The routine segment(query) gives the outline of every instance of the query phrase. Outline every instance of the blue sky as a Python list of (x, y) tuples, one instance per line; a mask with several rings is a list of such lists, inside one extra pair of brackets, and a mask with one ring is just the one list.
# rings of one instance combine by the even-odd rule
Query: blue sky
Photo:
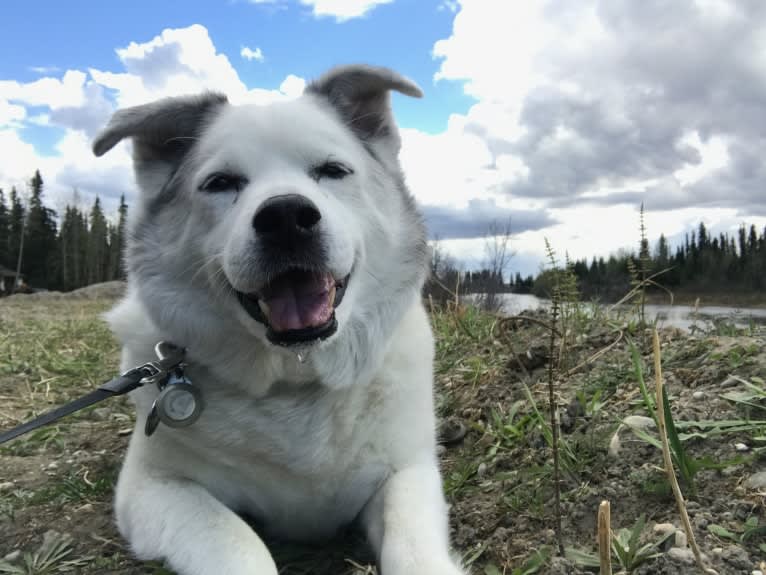
[(129, 200), (136, 194), (125, 145), (97, 160), (90, 154), (89, 143), (114, 110), (164, 96), (210, 89), (224, 91), (233, 102), (266, 103), (299, 95), (305, 83), (337, 63), (362, 62), (388, 66), (417, 81), (426, 95), (421, 101), (395, 96), (394, 109), (402, 130), (402, 167), (433, 234), (455, 258), (473, 267), (484, 259), (487, 228), (494, 222), (511, 222), (514, 271), (535, 272), (543, 258), (545, 238), (571, 257), (589, 257), (635, 246), (639, 204), (645, 202), (650, 239), (679, 236), (702, 220), (714, 232), (735, 230), (743, 221), (765, 226), (766, 144), (761, 128), (766, 122), (766, 59), (761, 57), (766, 29), (766, 3), (743, 3), (732, 0), (677, 0), (671, 4), (613, 0), (254, 0), (113, 2), (29, 0), (3, 5), (0, 70), (0, 188), (23, 188), (36, 168), (42, 170), (49, 204), (59, 210), (73, 200), (87, 206), (98, 194), (109, 209), (124, 192)]

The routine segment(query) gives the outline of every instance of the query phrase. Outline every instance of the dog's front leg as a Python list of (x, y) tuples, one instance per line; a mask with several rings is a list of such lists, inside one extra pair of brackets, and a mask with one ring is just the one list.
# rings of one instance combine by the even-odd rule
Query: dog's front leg
[(448, 535), (448, 509), (442, 493), (439, 473), (435, 462), (415, 465), (403, 469), (390, 476), (363, 511), (361, 518), (371, 543), (377, 552), (382, 575), (461, 575), (462, 571), (458, 568), (450, 557)]
[(124, 537), (129, 541), (134, 552), (141, 559), (164, 559), (170, 567), (180, 575), (277, 575), (277, 569), (265, 545), (249, 525), (201, 486), (190, 481), (140, 474), (124, 469), (117, 489), (116, 510), (118, 526)]

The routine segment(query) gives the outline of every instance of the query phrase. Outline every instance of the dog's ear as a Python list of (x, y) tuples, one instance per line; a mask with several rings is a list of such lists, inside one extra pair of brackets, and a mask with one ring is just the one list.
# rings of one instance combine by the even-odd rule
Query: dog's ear
[(94, 141), (93, 150), (97, 157), (105, 154), (124, 138), (133, 138), (133, 154), (137, 168), (142, 163), (178, 163), (199, 135), (202, 128), (213, 112), (227, 103), (227, 98), (223, 95), (215, 93), (207, 93), (199, 96), (176, 97), (163, 99), (152, 103), (124, 109), (116, 112), (107, 125)]
[(387, 68), (358, 65), (351, 65), (332, 69), (307, 87), (306, 92), (325, 97), (338, 112), (343, 120), (359, 138), (366, 142), (382, 140), (394, 146), (394, 151), (398, 151), (399, 139), (390, 104), (390, 91), (394, 90), (412, 97), (422, 97), (422, 91), (414, 82)]

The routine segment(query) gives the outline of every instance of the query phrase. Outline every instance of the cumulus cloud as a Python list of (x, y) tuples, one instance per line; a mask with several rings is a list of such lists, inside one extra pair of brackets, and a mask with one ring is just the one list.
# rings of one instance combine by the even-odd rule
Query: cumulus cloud
[[(606, 204), (642, 200), (662, 207), (723, 206), (763, 210), (761, 170), (755, 157), (763, 147), (762, 129), (766, 96), (766, 59), (762, 58), (766, 28), (766, 5), (718, 0), (682, 0), (672, 3), (593, 0), (563, 5), (559, 2), (499, 3), (461, 0), (451, 36), (434, 44), (434, 55), (440, 62), (435, 79), (464, 82), (466, 92), (479, 100), (466, 115), (464, 128), (481, 137), (493, 157), (512, 156), (526, 169), (528, 177), (509, 179), (499, 184), (508, 196), (548, 200), (560, 206), (589, 202)], [(631, 193), (602, 194), (605, 189), (633, 186)], [(717, 159), (701, 153), (713, 142), (718, 148)]]
[(255, 60), (259, 62), (264, 62), (264, 56), (260, 47), (256, 47), (254, 50), (246, 46), (243, 46), (240, 51), (240, 56), (245, 59), (249, 61)]
[(311, 6), (314, 17), (334, 17), (338, 23), (365, 16), (377, 6), (393, 2), (393, 0), (300, 0), (301, 4), (307, 6)]
[[(127, 148), (121, 145), (102, 158), (94, 158), (89, 147), (93, 137), (117, 108), (142, 104), (161, 97), (212, 90), (226, 93), (232, 102), (261, 104), (298, 97), (305, 87), (305, 80), (288, 74), (277, 89), (247, 88), (227, 57), (216, 49), (205, 27), (194, 25), (187, 28), (166, 30), (146, 42), (134, 42), (115, 50), (122, 68), (117, 70), (68, 70), (60, 77), (46, 77), (27, 83), (10, 80), (0, 81), (0, 156), (15, 159), (0, 166), (0, 188), (14, 186), (23, 189), (34, 170), (40, 169), (45, 180), (48, 196), (54, 205), (70, 197), (74, 188), (86, 199), (98, 194), (110, 201), (125, 193), (129, 198), (135, 191)], [(44, 156), (22, 137), (20, 130), (26, 124), (41, 126), (56, 126), (64, 129), (64, 135), (54, 146), (54, 155)], [(35, 107), (35, 114), (31, 116), (26, 111)]]

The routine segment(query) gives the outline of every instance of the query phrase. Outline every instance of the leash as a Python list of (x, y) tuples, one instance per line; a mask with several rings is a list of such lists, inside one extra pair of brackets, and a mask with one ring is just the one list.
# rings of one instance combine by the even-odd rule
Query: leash
[(128, 393), (146, 384), (154, 384), (158, 386), (160, 393), (151, 408), (145, 427), (146, 436), (152, 435), (160, 421), (172, 427), (181, 427), (190, 425), (199, 417), (203, 405), (200, 392), (186, 377), (183, 371), (185, 354), (185, 350), (168, 342), (160, 342), (155, 345), (156, 360), (131, 369), (79, 398), (9, 430), (0, 433), (0, 445), (29, 432), (103, 400)]

